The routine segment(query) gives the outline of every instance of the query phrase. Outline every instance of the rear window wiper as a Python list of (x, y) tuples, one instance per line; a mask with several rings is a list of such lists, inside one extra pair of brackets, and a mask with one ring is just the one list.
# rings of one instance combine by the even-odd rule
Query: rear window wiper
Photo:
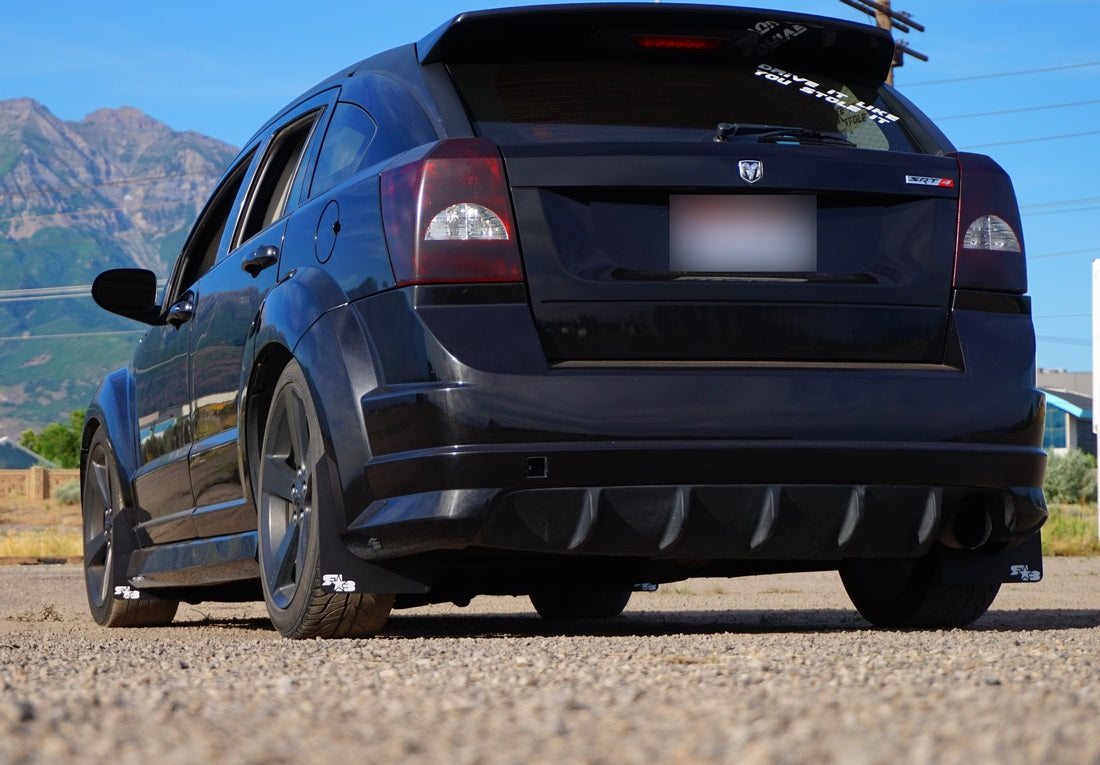
[(794, 126), (786, 126), (752, 123), (729, 123), (723, 122), (717, 124), (717, 132), (712, 140), (719, 142), (740, 138), (751, 139), (761, 143), (807, 143), (855, 147), (856, 144), (837, 133), (830, 133)]

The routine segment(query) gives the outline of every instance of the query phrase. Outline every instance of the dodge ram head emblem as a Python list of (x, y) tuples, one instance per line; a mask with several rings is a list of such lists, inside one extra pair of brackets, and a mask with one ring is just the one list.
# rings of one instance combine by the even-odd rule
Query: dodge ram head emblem
[(763, 174), (763, 165), (761, 161), (757, 160), (740, 160), (738, 164), (740, 178), (751, 184), (756, 182), (762, 178)]

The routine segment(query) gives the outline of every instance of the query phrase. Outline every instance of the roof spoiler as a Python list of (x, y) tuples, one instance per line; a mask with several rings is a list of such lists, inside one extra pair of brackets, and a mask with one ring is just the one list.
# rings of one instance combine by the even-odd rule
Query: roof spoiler
[[(485, 63), (514, 60), (607, 60), (668, 58), (755, 64), (764, 63), (877, 84), (886, 79), (894, 53), (894, 41), (888, 32), (873, 26), (817, 16), (768, 10), (664, 3), (627, 3), (535, 6), (461, 13), (422, 39), (416, 46), (421, 63)], [(677, 46), (644, 46), (638, 41), (660, 35), (708, 40), (708, 45), (688, 50)]]

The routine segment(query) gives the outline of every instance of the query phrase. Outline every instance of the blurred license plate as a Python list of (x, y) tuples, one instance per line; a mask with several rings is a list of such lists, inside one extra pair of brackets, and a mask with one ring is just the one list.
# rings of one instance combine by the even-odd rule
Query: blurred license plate
[(670, 231), (670, 270), (676, 272), (816, 272), (817, 266), (816, 198), (812, 195), (671, 195), (669, 201)]

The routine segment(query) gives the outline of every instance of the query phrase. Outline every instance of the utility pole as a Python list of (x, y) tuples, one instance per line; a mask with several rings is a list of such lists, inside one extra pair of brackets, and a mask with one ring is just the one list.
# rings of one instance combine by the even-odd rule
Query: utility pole
[[(906, 34), (914, 30), (921, 32), (925, 32), (925, 27), (914, 21), (908, 12), (897, 12), (891, 9), (891, 0), (839, 0), (843, 3), (875, 18), (876, 25), (880, 28), (891, 31), (895, 29)], [(928, 57), (909, 47), (906, 41), (897, 39), (893, 62), (886, 80), (887, 84), (894, 85), (893, 70), (903, 65), (905, 55), (910, 55), (922, 61), (928, 61)]]

